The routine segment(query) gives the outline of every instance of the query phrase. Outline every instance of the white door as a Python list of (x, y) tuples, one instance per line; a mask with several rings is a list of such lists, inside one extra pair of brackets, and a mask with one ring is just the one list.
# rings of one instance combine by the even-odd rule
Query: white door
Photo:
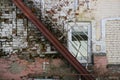
[(71, 53), (81, 62), (79, 63), (90, 63), (91, 61), (91, 23), (89, 22), (82, 22), (72, 23), (73, 22), (69, 23), (69, 27), (70, 31), (68, 33), (68, 48)]

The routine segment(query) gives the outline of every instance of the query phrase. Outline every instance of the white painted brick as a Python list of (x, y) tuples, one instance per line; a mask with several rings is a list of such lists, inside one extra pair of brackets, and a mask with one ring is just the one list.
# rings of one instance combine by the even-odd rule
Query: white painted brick
[(119, 20), (115, 20), (113, 21), (107, 21), (106, 25), (107, 23), (106, 28), (106, 47), (108, 48), (106, 48), (108, 52), (107, 54), (108, 58), (108, 63), (111, 64), (120, 63), (120, 27), (119, 23), (120, 25), (120, 20), (118, 21)]

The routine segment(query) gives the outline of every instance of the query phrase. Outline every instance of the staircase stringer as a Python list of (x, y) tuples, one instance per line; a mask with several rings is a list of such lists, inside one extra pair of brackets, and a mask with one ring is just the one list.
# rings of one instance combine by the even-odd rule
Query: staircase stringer
[(47, 29), (37, 18), (27, 6), (25, 6), (25, 4), (20, 0), (12, 0), (16, 5), (24, 14), (36, 27), (40, 30), (40, 32), (44, 33), (43, 34), (55, 47), (63, 56), (77, 71), (81, 74), (82, 74), (82, 75), (85, 79), (86, 80), (95, 80), (91, 74), (81, 65), (83, 64), (80, 64), (78, 60), (69, 52), (67, 48), (66, 48), (60, 43), (58, 39), (54, 37), (54, 34), (53, 36), (49, 30), (47, 30)]

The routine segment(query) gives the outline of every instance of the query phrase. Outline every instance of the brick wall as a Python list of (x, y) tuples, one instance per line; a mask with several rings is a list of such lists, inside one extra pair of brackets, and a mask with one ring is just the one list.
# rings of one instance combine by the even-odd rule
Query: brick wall
[(107, 21), (106, 24), (106, 47), (108, 60), (108, 64), (120, 64), (120, 20), (109, 20), (111, 21)]

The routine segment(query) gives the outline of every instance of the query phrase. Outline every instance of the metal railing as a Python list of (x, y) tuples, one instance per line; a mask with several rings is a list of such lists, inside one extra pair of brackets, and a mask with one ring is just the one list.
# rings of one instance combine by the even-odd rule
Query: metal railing
[[(42, 34), (43, 32), (43, 34), (56, 48), (63, 56), (78, 72), (82, 74), (89, 74), (89, 73), (78, 61), (74, 56), (73, 58), (73, 55), (59, 42), (58, 39), (57, 40), (53, 34), (52, 36), (52, 34), (41, 22), (37, 19), (36, 15), (34, 15), (28, 7), (20, 0), (12, 0), (16, 5), (24, 14), (32, 23), (33, 21), (33, 23), (38, 29)], [(83, 75), (83, 77), (87, 80), (94, 80), (94, 78), (90, 75), (85, 75), (87, 76)]]
[[(70, 7), (66, 5), (69, 5), (65, 3), (65, 0), (58, 1), (58, 3), (56, 4), (52, 4), (52, 2), (48, 3), (43, 1), (44, 2), (40, 2), (43, 0), (33, 0), (34, 4), (33, 5), (37, 8), (38, 8), (43, 12), (41, 13), (44, 21), (43, 20), (43, 24), (45, 20), (46, 21), (45, 17), (47, 17), (48, 21), (53, 24), (55, 29), (56, 27), (57, 31), (58, 29), (61, 34), (62, 32), (62, 34), (59, 38), (59, 40), (63, 38), (63, 37), (67, 39), (64, 39), (68, 41), (67, 42), (71, 43), (72, 47), (73, 45), (74, 51), (75, 49), (77, 53), (76, 54), (73, 52), (71, 53), (75, 56), (73, 57), (77, 57), (79, 53), (84, 59), (84, 61), (85, 59), (88, 64), (88, 58), (87, 60), (88, 56), (88, 54), (86, 58), (80, 50), (81, 47), (84, 47), (81, 49), (84, 49), (84, 51), (87, 51), (87, 47), (86, 49), (82, 44), (81, 46), (81, 42), (77, 39), (80, 38), (83, 40), (85, 39), (80, 35), (78, 33), (74, 33), (79, 36), (75, 37), (77, 36), (71, 36), (74, 37), (74, 39), (80, 43), (79, 46), (79, 48), (76, 47), (77, 43), (72, 41), (68, 39), (67, 35), (70, 30), (73, 29), (71, 30), (75, 31), (72, 26), (68, 29), (66, 29), (65, 25), (63, 28), (63, 25), (60, 25), (64, 23), (65, 24), (67, 22), (73, 20), (74, 23), (75, 21), (75, 16), (74, 18), (75, 13), (73, 9), (73, 11), (74, 15), (73, 13), (73, 18), (72, 19), (70, 18), (71, 19), (68, 18), (67, 20), (63, 19), (62, 20), (59, 18), (60, 14), (56, 11), (55, 11), (58, 15), (59, 20), (57, 22), (53, 21), (52, 17), (53, 18), (55, 14), (52, 10), (51, 12), (51, 9), (56, 9), (61, 8), (62, 10), (63, 6), (60, 5), (64, 5), (64, 7)], [(84, 30), (81, 31), (85, 34), (84, 35), (88, 37), (88, 40), (91, 40)], [(85, 40), (84, 42), (86, 46), (87, 44), (89, 48), (91, 46), (89, 45), (88, 44)], [(63, 15), (64, 14), (68, 17), (70, 16), (66, 14), (67, 13), (63, 11)], [(49, 10), (49, 13), (46, 12)], [(52, 6), (48, 6), (48, 4), (50, 5)], [(75, 2), (71, 3), (74, 4), (74, 3)], [(69, 23), (68, 26), (70, 26)], [(73, 8), (74, 10), (74, 5)], [(76, 25), (78, 26), (77, 23)], [(62, 21), (63, 23), (61, 23)]]

